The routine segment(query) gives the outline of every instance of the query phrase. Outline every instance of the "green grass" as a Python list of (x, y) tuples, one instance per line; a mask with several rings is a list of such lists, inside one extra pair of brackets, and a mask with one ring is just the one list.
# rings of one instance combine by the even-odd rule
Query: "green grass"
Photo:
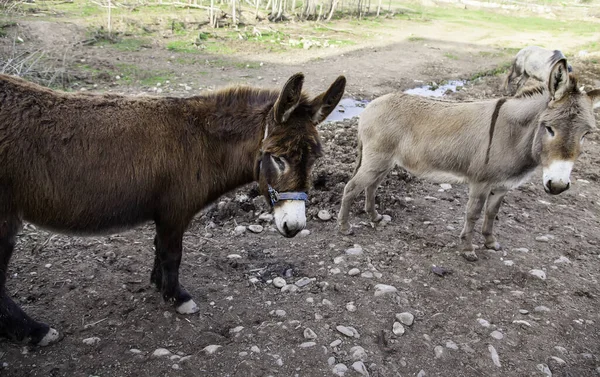
[(471, 81), (484, 77), (489, 76), (493, 76), (505, 74), (508, 70), (510, 68), (511, 62), (505, 62), (505, 63), (498, 66), (492, 69), (483, 71), (480, 71), (474, 74), (470, 77), (469, 81)]
[(408, 39), (408, 41), (413, 42), (417, 42), (424, 41), (424, 38), (423, 37), (413, 36), (409, 36)]
[(459, 59), (458, 56), (455, 55), (450, 53), (445, 53), (444, 56), (449, 59), (453, 60), (457, 60)]

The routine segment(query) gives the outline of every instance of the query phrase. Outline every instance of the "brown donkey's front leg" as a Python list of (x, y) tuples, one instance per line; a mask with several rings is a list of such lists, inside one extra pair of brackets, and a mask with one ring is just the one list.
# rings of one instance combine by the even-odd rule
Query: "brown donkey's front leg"
[(179, 285), (179, 269), (182, 256), (182, 239), (184, 226), (178, 229), (157, 222), (157, 234), (154, 241), (155, 247), (155, 258), (153, 270), (151, 276), (151, 280), (161, 292), (164, 300), (173, 303), (177, 311), (182, 314), (190, 314), (195, 313), (200, 310), (189, 293)]
[(6, 337), (12, 340), (20, 341), (27, 340), (31, 343), (36, 345), (45, 346), (57, 341), (59, 338), (59, 333), (54, 329), (43, 323), (37, 322), (28, 316), (8, 295), (5, 287), (7, 276), (7, 268), (14, 249), (17, 234), (21, 226), (21, 221), (16, 214), (11, 214), (12, 211), (6, 211), (7, 202), (2, 202), (5, 198), (0, 195), (0, 206), (5, 208), (0, 208), (0, 336)]
[(493, 229), (494, 221), (504, 198), (508, 191), (504, 189), (494, 189), (489, 195), (487, 199), (485, 211), (485, 215), (482, 228), (482, 233), (485, 238), (485, 245), (488, 249), (499, 250), (502, 248), (493, 234)]
[(484, 185), (471, 184), (469, 187), (469, 197), (467, 205), (464, 227), (460, 235), (461, 242), (463, 251), (462, 256), (468, 261), (475, 261), (479, 259), (474, 251), (473, 243), (472, 245), (473, 232), (475, 224), (479, 218), (489, 192), (489, 191)]

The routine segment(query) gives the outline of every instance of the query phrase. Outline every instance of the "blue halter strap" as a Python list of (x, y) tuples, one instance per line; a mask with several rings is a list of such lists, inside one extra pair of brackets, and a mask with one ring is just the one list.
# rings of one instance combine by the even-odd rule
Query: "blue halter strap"
[(308, 195), (304, 192), (284, 192), (280, 193), (273, 188), (269, 183), (268, 186), (268, 192), (271, 203), (273, 205), (279, 201), (286, 200), (302, 200), (304, 201), (308, 199)]

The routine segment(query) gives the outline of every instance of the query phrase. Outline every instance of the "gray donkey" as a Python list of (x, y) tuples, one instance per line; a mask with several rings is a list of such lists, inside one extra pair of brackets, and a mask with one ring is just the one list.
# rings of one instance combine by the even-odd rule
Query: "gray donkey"
[[(558, 50), (549, 50), (536, 46), (529, 46), (520, 50), (513, 61), (508, 74), (504, 82), (504, 90), (511, 95), (519, 91), (525, 84), (530, 76), (545, 83), (549, 76), (551, 70), (556, 63), (561, 60), (566, 59), (563, 53)], [(513, 92), (511, 83), (517, 78), (519, 78), (516, 90)], [(569, 73), (572, 71), (572, 67), (567, 65)]]
[(567, 72), (567, 62), (563, 59), (555, 64), (549, 74), (548, 87), (541, 86), (524, 91), (515, 97), (467, 103), (445, 102), (399, 93), (387, 94), (371, 102), (360, 117), (358, 129), (358, 164), (353, 177), (346, 185), (338, 217), (339, 230), (347, 235), (352, 232), (348, 221), (350, 205), (358, 194), (365, 190), (365, 211), (373, 222), (378, 222), (383, 217), (375, 210), (375, 191), (396, 163), (414, 175), (439, 181), (450, 181), (469, 184), (469, 196), (464, 227), (460, 236), (463, 255), (468, 261), (478, 260), (472, 244), (473, 230), (485, 204), (485, 216), (482, 230), (487, 248), (499, 250), (500, 246), (493, 234), (493, 223), (505, 194), (527, 180), (539, 165), (543, 167), (543, 185), (546, 192), (557, 195), (570, 187), (570, 172), (580, 152), (585, 135), (596, 129), (593, 108), (600, 105), (600, 88), (587, 93), (578, 89), (574, 75)]

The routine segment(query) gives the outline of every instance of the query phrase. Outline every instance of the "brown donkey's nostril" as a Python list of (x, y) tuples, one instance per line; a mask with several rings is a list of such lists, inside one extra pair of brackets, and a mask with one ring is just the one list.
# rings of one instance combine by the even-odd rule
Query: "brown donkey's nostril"
[(288, 238), (291, 238), (295, 236), (301, 230), (294, 229), (296, 230), (290, 230), (288, 227), (287, 222), (284, 222), (283, 224), (284, 236)]

